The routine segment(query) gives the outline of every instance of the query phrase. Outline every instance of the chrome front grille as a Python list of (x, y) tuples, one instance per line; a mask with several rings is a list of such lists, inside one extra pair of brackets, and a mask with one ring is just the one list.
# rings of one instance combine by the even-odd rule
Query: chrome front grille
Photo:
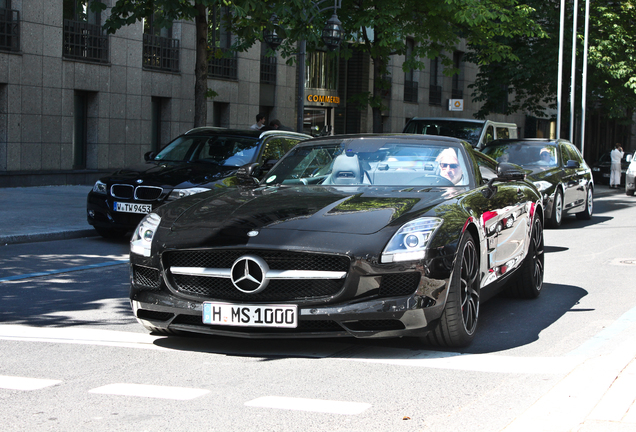
[(134, 198), (138, 200), (143, 201), (148, 201), (155, 200), (159, 198), (163, 190), (161, 187), (149, 186), (139, 186), (135, 188)]
[[(246, 250), (196, 250), (194, 251), (167, 251), (162, 256), (163, 266), (167, 271), (169, 283), (174, 290), (186, 294), (208, 299), (235, 301), (267, 302), (309, 300), (334, 296), (343, 289), (350, 263), (350, 258), (346, 256), (280, 251)], [(307, 277), (271, 279), (265, 289), (259, 292), (244, 292), (236, 289), (229, 276), (229, 272), (236, 260), (247, 255), (258, 256), (264, 260), (273, 272), (297, 271), (311, 276)], [(187, 269), (192, 269), (194, 273), (203, 269), (211, 269), (213, 275), (196, 274), (187, 274)], [(320, 274), (338, 274), (332, 278), (320, 277)], [(170, 268), (175, 268), (175, 272), (170, 272)]]
[(135, 187), (127, 184), (113, 184), (110, 189), (111, 194), (114, 198), (123, 199), (133, 199), (141, 201), (152, 201), (158, 199), (161, 195), (163, 191), (163, 188), (155, 186), (139, 186)]

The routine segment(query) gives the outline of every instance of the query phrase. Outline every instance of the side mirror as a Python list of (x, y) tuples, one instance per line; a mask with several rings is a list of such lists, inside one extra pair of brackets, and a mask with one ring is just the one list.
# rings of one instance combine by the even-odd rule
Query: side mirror
[(568, 160), (566, 164), (566, 168), (568, 168), (575, 169), (580, 167), (580, 163), (578, 161), (572, 160)]
[(150, 161), (154, 159), (156, 155), (157, 154), (153, 151), (149, 151), (144, 154), (144, 160), (146, 161)]
[(513, 181), (519, 181), (524, 180), (526, 175), (524, 170), (520, 166), (509, 163), (503, 162), (498, 164), (497, 169), (497, 176), (496, 180), (504, 182)]
[(241, 166), (237, 170), (236, 175), (237, 179), (241, 182), (254, 183), (256, 182), (256, 175), (259, 165), (258, 163), (252, 163)]

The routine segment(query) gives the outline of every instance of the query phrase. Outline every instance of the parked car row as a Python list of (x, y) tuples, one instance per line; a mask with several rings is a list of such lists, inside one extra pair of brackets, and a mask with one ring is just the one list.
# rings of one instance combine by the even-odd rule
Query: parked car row
[(567, 213), (586, 220), (592, 217), (594, 184), (591, 170), (573, 145), (564, 140), (497, 139), (477, 146), (462, 139), (429, 134), (342, 135), (316, 138), (292, 132), (272, 131), (265, 132), (198, 127), (180, 136), (157, 153), (147, 152), (144, 166), (119, 171), (97, 181), (87, 200), (88, 221), (104, 237), (122, 236), (131, 229), (131, 303), (136, 319), (149, 330), (158, 333), (190, 332), (241, 337), (416, 337), (429, 344), (446, 347), (467, 346), (475, 336), (481, 303), (501, 291), (520, 298), (536, 298), (542, 291), (544, 269), (543, 225), (558, 227)]

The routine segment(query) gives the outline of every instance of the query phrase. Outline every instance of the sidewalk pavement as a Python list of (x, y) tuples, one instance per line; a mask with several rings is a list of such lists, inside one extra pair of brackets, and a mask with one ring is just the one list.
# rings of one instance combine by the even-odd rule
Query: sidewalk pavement
[(88, 224), (86, 214), (86, 199), (91, 186), (52, 186), (9, 188), (0, 188), (0, 246), (10, 244), (75, 238), (93, 236), (97, 235), (96, 231)]
[[(68, 239), (95, 236), (96, 232), (88, 223), (86, 217), (86, 197), (92, 186), (52, 186), (13, 188), (0, 188), (0, 246), (11, 244)], [(603, 386), (596, 386), (596, 394), (592, 396), (592, 409), (588, 411), (574, 424), (553, 424), (544, 430), (563, 432), (611, 432), (636, 431), (636, 360), (632, 354), (628, 361), (616, 366), (606, 377)], [(624, 194), (624, 189), (611, 190), (607, 185), (598, 185), (595, 192), (596, 198), (616, 194)], [(505, 430), (527, 429), (519, 421), (529, 427), (532, 422), (524, 423), (522, 415)], [(535, 427), (532, 432), (543, 432)], [(542, 406), (539, 400), (535, 406)], [(534, 410), (530, 407), (528, 414)]]

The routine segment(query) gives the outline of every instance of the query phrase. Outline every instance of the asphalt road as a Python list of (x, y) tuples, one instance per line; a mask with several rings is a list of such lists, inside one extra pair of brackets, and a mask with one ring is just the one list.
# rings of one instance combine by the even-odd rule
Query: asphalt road
[[(0, 246), (0, 422), (3, 431), (49, 430), (142, 431), (184, 430), (263, 431), (541, 431), (605, 431), (613, 412), (632, 405), (636, 396), (633, 360), (636, 355), (636, 254), (634, 236), (636, 224), (636, 199), (618, 193), (597, 197), (594, 217), (590, 222), (567, 218), (559, 230), (546, 230), (546, 270), (544, 291), (538, 299), (529, 301), (497, 297), (482, 306), (478, 334), (472, 346), (460, 351), (438, 351), (407, 339), (383, 340), (353, 340), (349, 339), (264, 341), (210, 337), (161, 337), (150, 335), (133, 319), (128, 303), (127, 242), (88, 238)], [(629, 382), (619, 392), (608, 392), (618, 373), (627, 367)], [(621, 421), (610, 424), (635, 429), (636, 418), (623, 416)]]

